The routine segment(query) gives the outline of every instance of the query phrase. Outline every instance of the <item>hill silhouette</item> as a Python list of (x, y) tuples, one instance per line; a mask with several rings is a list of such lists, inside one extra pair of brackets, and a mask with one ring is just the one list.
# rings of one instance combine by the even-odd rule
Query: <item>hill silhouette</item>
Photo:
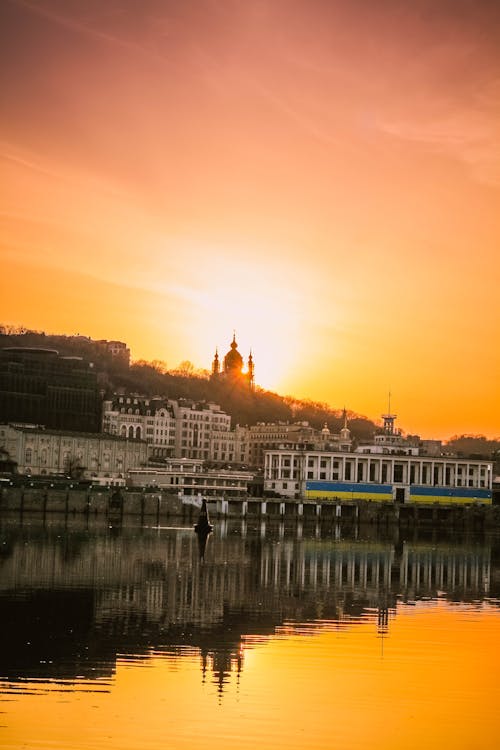
[[(291, 396), (282, 396), (258, 387), (252, 392), (246, 385), (212, 380), (207, 371), (197, 371), (190, 362), (182, 362), (178, 368), (169, 371), (161, 361), (139, 361), (128, 366), (103, 348), (98, 342), (83, 336), (52, 335), (30, 330), (0, 328), (0, 348), (12, 346), (42, 347), (55, 349), (62, 355), (79, 356), (94, 363), (104, 398), (120, 391), (140, 394), (149, 397), (160, 396), (178, 400), (210, 401), (218, 404), (232, 417), (232, 425), (253, 425), (259, 422), (288, 422), (306, 421), (314, 427), (321, 428), (326, 422), (331, 432), (337, 432), (342, 426), (342, 410), (333, 408), (324, 403), (297, 399)], [(363, 439), (371, 438), (377, 426), (364, 416), (348, 411), (349, 427), (356, 438)]]

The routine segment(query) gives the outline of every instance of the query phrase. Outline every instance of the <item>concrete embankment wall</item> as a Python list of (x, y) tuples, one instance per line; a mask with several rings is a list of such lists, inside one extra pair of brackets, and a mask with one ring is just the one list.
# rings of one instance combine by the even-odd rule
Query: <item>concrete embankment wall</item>
[[(317, 501), (298, 501), (263, 498), (209, 498), (209, 510), (212, 517), (245, 518), (306, 521), (321, 523), (349, 522), (362, 524), (393, 525), (449, 525), (455, 527), (500, 527), (500, 506), (459, 505), (455, 506), (407, 504), (401, 505), (363, 501), (355, 501), (340, 503), (329, 500)], [(123, 491), (117, 496), (110, 490), (45, 489), (9, 487), (0, 490), (0, 512), (55, 514), (87, 514), (118, 517), (137, 517), (159, 522), (170, 517), (180, 517), (190, 520), (197, 517), (197, 510), (194, 506), (183, 504), (177, 495), (166, 492)]]
[(177, 496), (167, 493), (161, 493), (123, 492), (119, 503), (114, 502), (112, 493), (106, 490), (51, 490), (39, 489), (3, 488), (0, 494), (0, 511), (34, 513), (38, 512), (46, 514), (53, 513), (73, 514), (90, 513), (98, 515), (117, 515), (159, 517), (191, 514), (195, 509), (190, 506), (183, 505)]

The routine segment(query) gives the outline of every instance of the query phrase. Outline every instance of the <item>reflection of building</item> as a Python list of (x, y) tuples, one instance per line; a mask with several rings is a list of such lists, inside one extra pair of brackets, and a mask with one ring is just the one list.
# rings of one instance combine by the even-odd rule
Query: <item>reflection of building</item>
[(250, 352), (248, 359), (246, 372), (244, 372), (244, 365), (243, 358), (238, 350), (235, 335), (233, 335), (233, 339), (229, 350), (223, 360), (223, 365), (221, 370), (218, 351), (216, 350), (212, 366), (212, 378), (234, 384), (245, 384), (253, 389), (254, 385), (254, 365), (252, 353)]
[(11, 422), (37, 424), (56, 429), (95, 432), (100, 431), (101, 399), (97, 385), (97, 378), (91, 364), (85, 362), (79, 357), (59, 356), (57, 351), (50, 349), (15, 347), (0, 348), (0, 422)]
[(134, 439), (130, 440), (100, 433), (96, 434), (59, 431), (23, 425), (0, 425), (0, 443), (8, 452), (12, 460), (16, 461), (18, 470), (21, 474), (41, 475), (70, 474), (81, 473), (84, 478), (123, 479), (127, 471), (144, 465), (147, 460), (147, 447), (144, 441)]
[[(107, 529), (63, 534), (58, 527), (16, 527), (3, 528), (4, 550), (0, 559), (0, 599), (3, 615), (0, 624), (0, 659), (4, 676), (9, 674), (9, 664), (18, 676), (70, 674), (71, 658), (75, 675), (92, 669), (91, 655), (107, 654), (110, 671), (117, 653), (145, 653), (152, 648), (180, 655), (186, 647), (199, 650), (203, 667), (222, 690), (228, 678), (242, 669), (242, 642), (246, 634), (258, 639), (272, 634), (285, 623), (289, 631), (308, 621), (308, 629), (357, 624), (361, 618), (372, 622), (379, 631), (387, 631), (399, 605), (397, 601), (448, 596), (451, 601), (477, 601), (496, 594), (490, 590), (491, 551), (489, 545), (461, 545), (434, 541), (432, 545), (415, 541), (400, 547), (388, 542), (283, 537), (278, 545), (274, 536), (210, 535), (202, 565), (199, 559), (198, 541), (192, 530), (143, 530), (139, 536), (134, 528), (111, 534)], [(87, 641), (91, 646), (82, 665), (81, 655)], [(36, 611), (36, 633), (27, 629), (25, 621), (32, 627)], [(27, 662), (19, 665), (19, 652), (24, 654)], [(27, 640), (33, 643), (30, 651), (25, 648)]]
[(478, 591), (487, 596), (490, 588), (490, 558), (482, 550), (472, 546), (463, 548), (451, 545), (404, 544), (400, 565), (400, 584), (407, 598), (415, 598), (419, 596), (436, 596), (438, 591), (447, 591), (451, 593), (459, 591), (463, 600), (476, 598)]

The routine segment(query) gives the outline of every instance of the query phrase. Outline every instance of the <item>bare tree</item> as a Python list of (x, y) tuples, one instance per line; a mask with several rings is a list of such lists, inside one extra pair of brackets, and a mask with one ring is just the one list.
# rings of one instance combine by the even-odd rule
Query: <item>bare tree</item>
[(82, 478), (85, 471), (86, 467), (82, 465), (80, 458), (74, 454), (70, 454), (67, 458), (65, 462), (64, 467), (65, 474), (73, 479), (78, 480)]

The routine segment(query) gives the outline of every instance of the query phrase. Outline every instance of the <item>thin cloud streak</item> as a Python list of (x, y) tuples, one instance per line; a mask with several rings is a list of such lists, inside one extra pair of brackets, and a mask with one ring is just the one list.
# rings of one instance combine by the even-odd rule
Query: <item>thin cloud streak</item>
[(145, 46), (105, 32), (83, 23), (79, 22), (68, 16), (62, 15), (56, 12), (32, 3), (27, 0), (7, 0), (11, 3), (27, 10), (58, 25), (101, 42), (122, 48), (128, 51), (132, 51), (162, 64), (168, 63), (173, 65), (173, 63), (169, 58), (154, 51)]
[[(479, 111), (452, 108), (446, 115), (436, 119), (430, 118), (423, 122), (415, 118), (408, 120), (379, 120), (377, 125), (381, 132), (402, 140), (412, 141), (448, 155), (467, 165), (477, 180), (496, 186), (500, 186), (500, 134), (495, 131), (492, 122), (492, 114)], [(500, 110), (498, 116), (500, 120)]]

